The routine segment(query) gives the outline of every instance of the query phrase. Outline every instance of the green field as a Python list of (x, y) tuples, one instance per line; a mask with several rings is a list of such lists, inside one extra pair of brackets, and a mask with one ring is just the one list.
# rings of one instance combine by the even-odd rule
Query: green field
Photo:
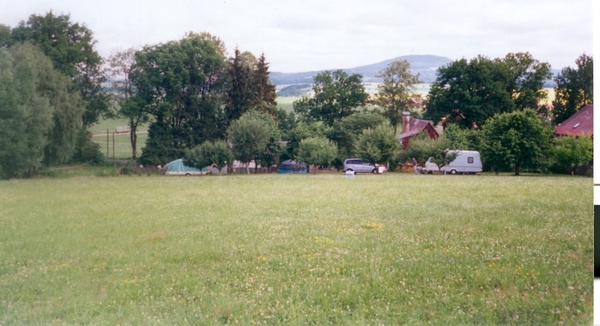
[(310, 175), (243, 175), (188, 177), (140, 176), (47, 178), (0, 181), (0, 324), (127, 324), (150, 325), (223, 324), (387, 324), (485, 325), (500, 324), (546, 325), (550, 324), (585, 325), (592, 323), (593, 265), (592, 178), (532, 176), (454, 176), (389, 173), (382, 175), (358, 175), (351, 180), (338, 173)]

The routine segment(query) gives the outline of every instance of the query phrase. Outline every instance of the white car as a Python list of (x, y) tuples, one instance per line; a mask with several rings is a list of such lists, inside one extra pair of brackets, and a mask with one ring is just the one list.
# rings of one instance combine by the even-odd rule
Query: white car
[(434, 159), (430, 157), (426, 162), (423, 168), (423, 173), (426, 173), (431, 174), (435, 172), (440, 172), (440, 169), (438, 165), (431, 160)]

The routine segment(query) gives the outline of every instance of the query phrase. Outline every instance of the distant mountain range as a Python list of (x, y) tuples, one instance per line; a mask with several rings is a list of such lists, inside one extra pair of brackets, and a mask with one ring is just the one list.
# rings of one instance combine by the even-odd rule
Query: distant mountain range
[[(435, 81), (437, 69), (454, 61), (450, 58), (432, 55), (406, 55), (376, 63), (343, 70), (349, 74), (362, 74), (364, 82), (381, 82), (381, 80), (375, 77), (383, 69), (392, 62), (399, 60), (407, 60), (411, 65), (411, 72), (415, 74), (419, 73), (419, 77), (423, 83), (428, 84)], [(274, 85), (284, 85), (305, 84), (312, 85), (313, 81), (313, 77), (323, 71), (311, 71), (307, 72), (288, 73), (276, 72), (270, 72), (270, 79)], [(547, 80), (544, 87), (555, 87), (554, 80)], [(555, 76), (561, 71), (553, 69), (551, 73)], [(331, 70), (338, 70), (336, 69), (328, 69)]]
[[(453, 61), (449, 58), (431, 55), (407, 55), (383, 61), (378, 63), (347, 69), (341, 69), (349, 74), (362, 74), (364, 82), (379, 82), (380, 80), (375, 77), (383, 69), (392, 62), (400, 60), (407, 60), (411, 65), (411, 70), (413, 74), (420, 73), (420, 79), (425, 83), (432, 83), (435, 79), (435, 74), (438, 68)], [(310, 71), (308, 72), (287, 73), (275, 72), (270, 72), (270, 78), (274, 85), (303, 84), (313, 84), (313, 77), (323, 71)], [(333, 71), (338, 69), (329, 69)]]

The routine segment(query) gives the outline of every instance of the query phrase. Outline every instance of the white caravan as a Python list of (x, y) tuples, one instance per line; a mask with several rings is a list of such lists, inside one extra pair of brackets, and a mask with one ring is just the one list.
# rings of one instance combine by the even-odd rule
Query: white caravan
[(431, 158), (426, 162), (424, 170), (428, 173), (436, 172), (438, 171), (446, 173), (454, 174), (461, 173), (463, 174), (468, 173), (478, 173), (482, 172), (482, 165), (479, 151), (452, 150), (447, 152), (447, 154), (457, 154), (453, 161), (446, 165), (439, 168), (436, 163), (431, 162)]

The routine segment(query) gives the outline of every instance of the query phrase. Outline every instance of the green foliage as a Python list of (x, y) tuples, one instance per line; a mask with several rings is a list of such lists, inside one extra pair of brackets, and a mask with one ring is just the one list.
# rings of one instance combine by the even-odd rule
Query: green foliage
[(258, 60), (249, 52), (241, 53), (236, 47), (233, 59), (230, 57), (226, 75), (227, 77), (226, 87), (225, 106), (225, 112), (228, 123), (236, 120), (246, 112), (251, 110), (255, 110), (273, 115), (276, 115), (276, 92), (275, 87), (270, 81), (268, 68), (269, 66), (263, 53)]
[(48, 142), (47, 135), (51, 132), (53, 125), (52, 115), (53, 109), (48, 99), (38, 90), (40, 79), (43, 75), (40, 67), (49, 61), (29, 52), (20, 52), (18, 56), (0, 47), (0, 178), (11, 178), (29, 175), (42, 165), (43, 151)]
[(367, 104), (369, 96), (365, 91), (362, 82), (362, 76), (358, 74), (349, 75), (340, 69), (335, 71), (325, 71), (318, 74), (314, 78), (313, 87), (314, 95), (312, 98), (304, 97), (294, 102), (294, 110), (298, 116), (307, 121), (323, 121), (326, 125), (331, 126), (337, 120), (350, 115), (358, 109), (363, 107)]
[(593, 102), (593, 57), (583, 54), (575, 60), (577, 67), (576, 69), (569, 67), (562, 69), (561, 73), (554, 79), (557, 85), (555, 89), (555, 98), (553, 102), (553, 107), (552, 114), (554, 118), (554, 123), (558, 124), (564, 121), (573, 115), (578, 110), (585, 105)]
[(69, 161), (74, 154), (78, 136), (82, 128), (81, 121), (84, 110), (84, 105), (78, 93), (69, 92), (72, 87), (72, 81), (53, 68), (51, 61), (36, 47), (27, 42), (23, 44), (17, 44), (8, 49), (15, 61), (31, 61), (37, 71), (36, 92), (41, 96), (47, 98), (52, 109), (53, 128), (47, 133), (47, 144), (44, 149), (44, 155), (43, 164), (46, 166), (52, 166), (61, 164)]
[(149, 108), (143, 95), (137, 96), (131, 74), (133, 65), (135, 64), (135, 49), (131, 48), (114, 53), (108, 60), (109, 65), (108, 70), (110, 75), (113, 79), (112, 90), (112, 97), (118, 108), (116, 113), (120, 117), (127, 119), (130, 130), (131, 157), (134, 161), (137, 157), (137, 130), (139, 126), (148, 122), (150, 118)]
[(591, 137), (584, 136), (580, 137), (571, 136), (569, 135), (556, 140), (556, 144), (553, 150), (553, 158), (556, 163), (573, 173), (577, 167), (583, 164), (587, 164), (591, 162), (593, 158), (593, 142)]
[(481, 154), (484, 165), (496, 171), (514, 170), (515, 175), (519, 175), (522, 168), (538, 168), (545, 164), (551, 149), (553, 133), (551, 129), (544, 125), (534, 110), (527, 110), (510, 113), (501, 114), (489, 120), (484, 127), (483, 130), (481, 149)]
[(276, 115), (276, 109), (277, 105), (276, 98), (277, 98), (276, 87), (271, 83), (269, 75), (269, 66), (263, 53), (259, 58), (254, 73), (253, 71), (254, 81), (254, 93), (253, 108), (258, 111), (267, 113), (272, 115)]
[(419, 165), (423, 165), (431, 157), (432, 161), (440, 166), (447, 164), (452, 160), (452, 157), (447, 157), (447, 149), (459, 148), (461, 147), (453, 147), (454, 145), (459, 146), (461, 142), (453, 142), (453, 140), (444, 133), (438, 139), (430, 139), (427, 133), (421, 133), (412, 138), (407, 149), (399, 153), (399, 162), (406, 162), (414, 158), (416, 159)]
[[(225, 112), (227, 121), (232, 122), (238, 119), (252, 108), (254, 96), (254, 87), (253, 72), (256, 59), (251, 53), (245, 51), (246, 57), (246, 61), (237, 47), (234, 52), (234, 57), (229, 59), (229, 62), (226, 75), (227, 83)], [(252, 58), (247, 58), (249, 54)]]
[(327, 137), (333, 141), (338, 145), (339, 151), (338, 155), (342, 160), (352, 156), (356, 155), (357, 142), (365, 129), (374, 129), (381, 125), (385, 122), (385, 117), (376, 112), (366, 111), (361, 112), (356, 112), (348, 116), (334, 122), (333, 126), (327, 132)]
[(288, 113), (285, 109), (279, 108), (277, 112), (278, 129), (280, 130), (282, 140), (289, 140), (289, 136), (290, 132), (296, 128), (297, 124), (296, 117), (293, 111)]
[(310, 165), (314, 165), (314, 170), (315, 174), (318, 166), (329, 166), (335, 158), (337, 153), (337, 147), (335, 143), (324, 137), (311, 137), (302, 140), (299, 145), (297, 159), (298, 162), (304, 162)]
[(373, 129), (369, 128), (364, 130), (358, 140), (357, 145), (357, 153), (359, 157), (374, 164), (384, 164), (394, 160), (397, 156), (400, 149), (400, 145), (396, 138), (395, 132), (393, 128), (385, 125), (379, 125)]
[(316, 137), (325, 137), (328, 130), (328, 128), (322, 124), (324, 123), (316, 122), (308, 123), (304, 121), (299, 121), (294, 129), (290, 130), (287, 135), (287, 143), (285, 153), (285, 157), (291, 159), (296, 159), (298, 154), (299, 145), (302, 140), (307, 138)]
[(212, 39), (202, 35), (190, 33), (183, 39), (153, 46), (147, 46), (135, 53), (135, 63), (131, 69), (131, 78), (144, 109), (153, 116), (153, 124), (157, 125), (150, 134), (141, 160), (161, 165), (168, 161), (156, 162), (160, 159), (181, 157), (185, 149), (194, 147), (207, 140), (214, 140), (224, 137), (224, 131), (220, 124), (224, 120), (220, 101), (221, 77), (224, 66), (224, 58)]
[(100, 150), (100, 145), (92, 140), (92, 135), (88, 132), (84, 130), (81, 130), (77, 138), (77, 143), (75, 151), (71, 160), (72, 162), (85, 163), (91, 163), (96, 165), (104, 162), (105, 158), (104, 154)]
[(233, 160), (233, 156), (226, 141), (220, 140), (215, 141), (208, 141), (192, 149), (185, 152), (184, 160), (184, 164), (188, 166), (195, 167), (199, 169), (213, 164), (217, 166), (219, 175), (221, 174), (221, 169), (228, 164), (232, 164)]
[(474, 150), (478, 151), (480, 147), (480, 143), (481, 133), (479, 129), (461, 129), (458, 125), (450, 124), (444, 130), (442, 136), (443, 138), (448, 140), (449, 144), (447, 145), (449, 149), (470, 150)]
[(265, 153), (268, 144), (279, 140), (279, 131), (277, 127), (277, 123), (272, 115), (266, 113), (255, 111), (250, 111), (243, 115), (237, 120), (231, 123), (227, 131), (229, 141), (231, 141), (234, 158), (242, 162), (247, 164), (253, 161), (258, 161), (261, 156)]
[(545, 97), (545, 93), (542, 91), (544, 80), (551, 77), (550, 65), (536, 60), (528, 53), (509, 53), (505, 58), (492, 60), (483, 56), (479, 56), (469, 61), (465, 59), (458, 60), (446, 66), (439, 68), (436, 80), (431, 86), (425, 115), (437, 122), (444, 118), (450, 123), (455, 123), (464, 128), (473, 128), (482, 126), (490, 118), (497, 114), (511, 112), (528, 108), (537, 109), (539, 101)]
[(172, 133), (172, 129), (159, 115), (157, 121), (151, 124), (148, 131), (148, 137), (145, 146), (139, 159), (139, 163), (146, 165), (162, 165), (180, 157), (184, 154), (185, 148), (175, 148), (174, 145), (175, 141)]
[(92, 31), (85, 26), (78, 23), (71, 23), (69, 15), (54, 15), (51, 11), (43, 15), (31, 15), (26, 22), (22, 21), (11, 33), (14, 42), (30, 42), (39, 47), (45, 55), (49, 57), (57, 70), (68, 77), (73, 79), (74, 84), (80, 96), (85, 102), (85, 111), (82, 117), (83, 129), (96, 123), (101, 116), (109, 114), (108, 97), (104, 92), (101, 85), (106, 79), (102, 71), (102, 59), (94, 48), (95, 42)]
[(396, 134), (397, 126), (402, 123), (402, 112), (408, 111), (408, 105), (411, 99), (415, 97), (415, 91), (416, 85), (420, 83), (419, 75), (412, 75), (410, 68), (410, 63), (404, 59), (400, 61), (395, 61), (391, 63), (379, 73), (378, 77), (383, 80), (382, 84), (378, 85), (378, 92), (375, 103), (384, 108), (383, 115), (388, 119)]

